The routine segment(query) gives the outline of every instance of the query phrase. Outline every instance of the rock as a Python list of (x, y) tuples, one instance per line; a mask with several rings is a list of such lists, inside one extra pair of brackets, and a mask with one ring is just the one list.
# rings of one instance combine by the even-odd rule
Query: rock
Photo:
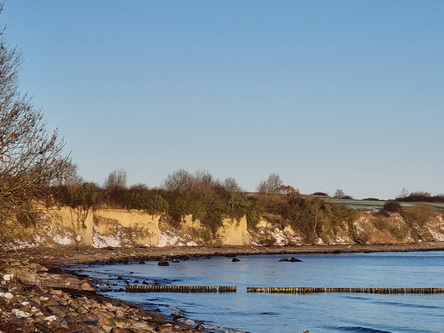
[[(96, 291), (90, 281), (44, 267), (39, 264), (34, 264), (30, 261), (20, 260), (2, 263), (5, 267), (0, 277), (0, 333), (3, 331), (2, 321), (7, 317), (9, 332), (71, 333), (75, 332), (94, 333), (195, 333), (199, 331), (191, 328), (160, 321), (151, 314), (133, 306), (124, 303), (105, 300), (101, 297), (96, 297), (88, 291)], [(170, 258), (165, 255), (158, 264), (168, 266)], [(72, 291), (64, 289), (67, 285), (71, 285)], [(180, 262), (176, 259), (170, 259), (175, 262)], [(193, 321), (192, 326), (197, 325)]]
[(119, 328), (130, 328), (132, 326), (132, 322), (129, 320), (125, 318), (115, 317), (114, 319), (113, 317), (114, 324)]
[(151, 330), (152, 328), (147, 323), (140, 321), (136, 321), (138, 322), (133, 323), (132, 328), (136, 330)]
[(117, 327), (118, 328), (113, 328), (111, 331), (111, 333), (135, 333), (135, 331), (130, 329), (126, 329)]
[(100, 327), (107, 333), (110, 333), (114, 327), (111, 325), (109, 324), (105, 324)]
[(68, 323), (68, 327), (71, 331), (72, 332), (90, 332), (91, 330), (85, 323), (78, 321), (71, 321), (69, 322)]
[(282, 262), (301, 262), (301, 260), (294, 257), (290, 257), (292, 258), (283, 258), (278, 261)]
[(85, 282), (81, 284), (80, 289), (86, 291), (95, 291), (95, 287), (94, 289), (89, 283)]
[(12, 308), (11, 313), (14, 315), (19, 318), (27, 318), (31, 316), (31, 313), (23, 311), (24, 310), (17, 309), (13, 309)]
[(14, 279), (14, 274), (4, 274), (3, 276), (3, 280), (6, 281), (10, 281)]
[(162, 260), (158, 262), (158, 265), (161, 266), (169, 266), (169, 262), (165, 260)]
[(125, 313), (121, 310), (117, 310), (116, 312), (116, 316), (121, 318), (124, 317), (125, 317)]
[(0, 297), (2, 297), (8, 300), (10, 300), (15, 297), (14, 296), (13, 294), (9, 292), (4, 292), (6, 293), (0, 293)]
[(174, 331), (173, 325), (169, 323), (163, 325), (158, 327), (158, 332), (161, 333), (169, 333), (174, 332), (173, 329)]
[(239, 262), (240, 260), (236, 258), (232, 258), (232, 262)]
[(45, 321), (49, 323), (58, 319), (57, 318), (55, 315), (50, 315), (52, 316), (48, 316), (44, 318)]
[(85, 306), (81, 306), (76, 309), (76, 313), (81, 314), (85, 314), (89, 312), (89, 311)]
[(41, 333), (51, 332), (51, 330), (49, 326), (44, 324), (44, 323), (39, 322), (35, 322), (34, 325), (34, 332), (43, 332)]
[(72, 331), (71, 329), (62, 327), (56, 327), (51, 330), (51, 333), (71, 333)]
[(33, 271), (29, 271), (31, 270), (23, 269), (25, 270), (20, 270), (16, 272), (16, 275), (17, 279), (24, 283), (29, 285), (33, 285), (36, 284), (36, 273)]
[(58, 305), (50, 305), (45, 308), (48, 310), (53, 314), (63, 318), (64, 317), (66, 316), (66, 313), (64, 309)]

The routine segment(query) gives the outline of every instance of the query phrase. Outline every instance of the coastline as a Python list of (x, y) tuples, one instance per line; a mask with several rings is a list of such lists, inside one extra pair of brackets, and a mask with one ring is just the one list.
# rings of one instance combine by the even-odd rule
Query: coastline
[(43, 265), (54, 267), (73, 264), (78, 264), (118, 262), (124, 262), (142, 260), (156, 260), (167, 257), (180, 257), (182, 256), (193, 257), (262, 254), (287, 254), (310, 253), (335, 253), (380, 252), (399, 252), (432, 251), (444, 250), (444, 242), (423, 242), (414, 244), (384, 244), (362, 245), (355, 244), (333, 245), (318, 245), (282, 246), (269, 247), (259, 246), (239, 246), (205, 247), (196, 246), (188, 247), (184, 246), (170, 247), (137, 247), (95, 248), (87, 247), (78, 249), (71, 247), (49, 248), (31, 248), (0, 252), (0, 262), (8, 258), (16, 258), (27, 257), (31, 261)]
[[(444, 250), (444, 242), (429, 243), (394, 245), (349, 245), (274, 247), (240, 246), (211, 247), (119, 248), (35, 248), (4, 252), (0, 252), (0, 279), (2, 283), (0, 293), (0, 332), (34, 332), (39, 326), (41, 332), (71, 332), (73, 327), (83, 332), (104, 333), (148, 333), (158, 332), (169, 333), (182, 332), (193, 333), (202, 331), (202, 327), (192, 327), (179, 323), (170, 321), (158, 314), (141, 309), (137, 305), (111, 299), (100, 295), (94, 288), (95, 280), (63, 269), (63, 265), (102, 263), (106, 264), (146, 260), (155, 260), (186, 257), (191, 258), (219, 256), (266, 254), (336, 253), (435, 251)], [(49, 305), (42, 301), (50, 298), (54, 304)], [(14, 274), (13, 279), (5, 279), (9, 274)], [(22, 316), (17, 316), (19, 310)], [(40, 313), (39, 317), (34, 313)]]

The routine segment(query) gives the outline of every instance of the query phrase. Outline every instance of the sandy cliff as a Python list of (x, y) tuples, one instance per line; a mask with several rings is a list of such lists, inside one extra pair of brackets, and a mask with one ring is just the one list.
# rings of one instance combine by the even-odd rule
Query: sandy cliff
[[(114, 209), (98, 210), (86, 210), (79, 208), (60, 207), (58, 208), (44, 209), (36, 226), (27, 228), (12, 222), (2, 227), (0, 241), (4, 249), (9, 249), (39, 246), (89, 246), (97, 248), (110, 247), (141, 247), (190, 246), (202, 245), (209, 246), (242, 246), (249, 245), (280, 246), (295, 246), (307, 244), (302, 234), (288, 226), (283, 226), (262, 218), (256, 226), (248, 228), (246, 217), (238, 219), (224, 219), (220, 228), (213, 234), (190, 216), (184, 216), (178, 227), (171, 226), (159, 215), (151, 215), (142, 211)], [(352, 230), (342, 229), (315, 239), (311, 244), (325, 245), (334, 244), (405, 244), (426, 241), (444, 241), (444, 222), (441, 214), (420, 227), (410, 225), (397, 213), (385, 216), (372, 213), (360, 213), (353, 224)]]

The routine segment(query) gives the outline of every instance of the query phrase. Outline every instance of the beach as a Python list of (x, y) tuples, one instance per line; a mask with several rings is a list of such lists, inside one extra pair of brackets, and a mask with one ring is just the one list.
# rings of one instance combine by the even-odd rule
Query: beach
[(0, 310), (0, 331), (4, 333), (15, 332), (90, 332), (105, 333), (185, 332), (192, 333), (202, 331), (202, 327), (193, 327), (180, 323), (170, 321), (156, 313), (146, 311), (133, 304), (129, 304), (104, 297), (96, 292), (96, 281), (86, 276), (78, 275), (63, 269), (63, 265), (93, 263), (103, 263), (107, 264), (148, 260), (169, 260), (175, 258), (182, 258), (260, 254), (337, 253), (362, 252), (425, 251), (444, 250), (444, 242), (397, 245), (344, 245), (322, 246), (272, 247), (242, 246), (224, 247), (168, 247), (158, 248), (154, 247), (122, 248), (35, 248), (4, 252), (0, 252)]

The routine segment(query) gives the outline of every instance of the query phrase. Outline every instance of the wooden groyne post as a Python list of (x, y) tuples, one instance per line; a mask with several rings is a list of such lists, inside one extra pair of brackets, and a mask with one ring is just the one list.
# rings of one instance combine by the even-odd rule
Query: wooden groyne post
[[(322, 293), (358, 293), (381, 294), (444, 294), (444, 288), (344, 288), (308, 287), (247, 287), (246, 289), (247, 293), (256, 293), (299, 294)], [(237, 286), (172, 286), (146, 285), (142, 286), (128, 285), (126, 287), (126, 292), (136, 292), (183, 293), (218, 293), (237, 292)]]
[(247, 293), (277, 293), (298, 294), (321, 293), (360, 293), (383, 294), (444, 294), (444, 288), (331, 288), (303, 287), (247, 287)]
[(126, 285), (126, 292), (159, 292), (182, 293), (204, 293), (225, 292), (236, 292), (238, 287), (232, 286), (220, 286), (219, 288), (215, 286), (164, 286), (154, 285), (142, 286)]

